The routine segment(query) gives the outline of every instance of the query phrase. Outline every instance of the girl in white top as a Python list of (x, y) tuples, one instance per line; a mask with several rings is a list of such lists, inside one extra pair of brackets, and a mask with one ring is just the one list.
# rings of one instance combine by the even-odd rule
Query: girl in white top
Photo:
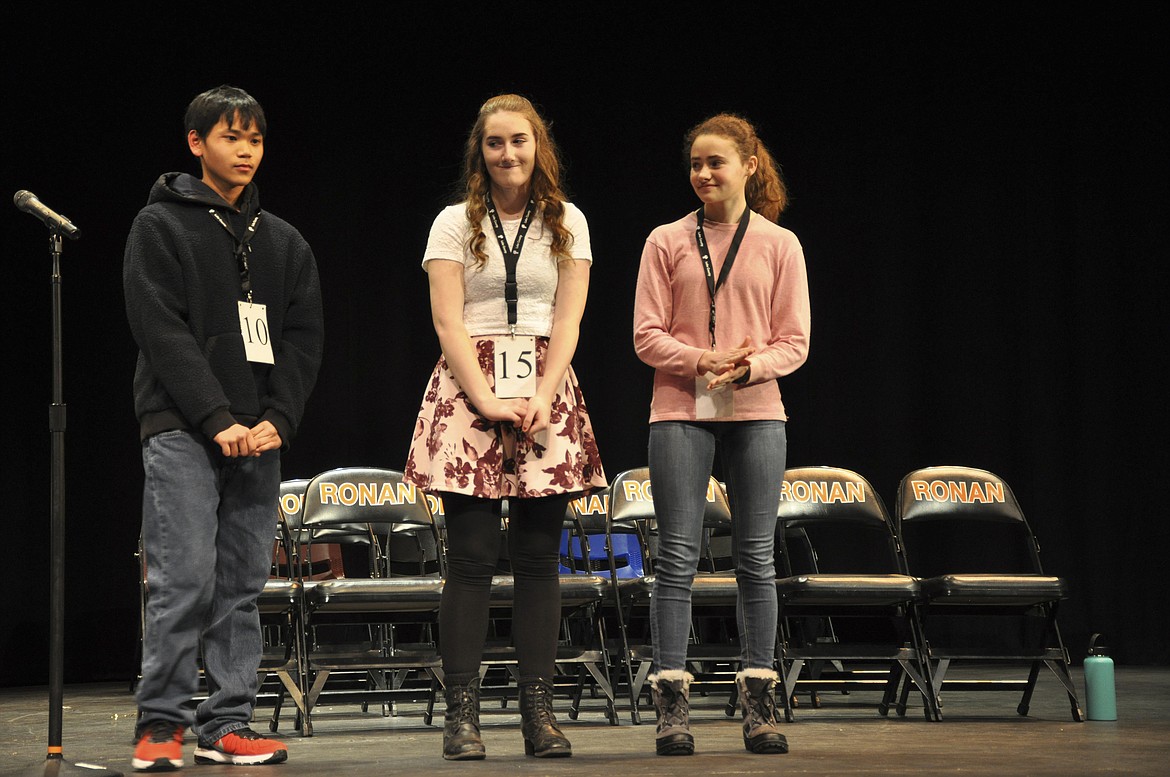
[(570, 363), (577, 344), (592, 259), (586, 219), (561, 191), (556, 148), (541, 117), (526, 98), (505, 94), (486, 101), (468, 138), (464, 163), (465, 201), (442, 210), (433, 224), (423, 263), (429, 277), (432, 317), (443, 352), (425, 391), (404, 474), (410, 483), (442, 497), (448, 541), (448, 577), (444, 587), (439, 626), (447, 708), (442, 755), (451, 761), (485, 757), (478, 719), (478, 674), (488, 623), (491, 580), (499, 558), (502, 499), (508, 502), (508, 556), (516, 582), (513, 633), (518, 662), (522, 729), (527, 754), (542, 757), (571, 756), (570, 744), (557, 727), (552, 712), (552, 684), (560, 620), (558, 567), (561, 529), (570, 498), (606, 484), (586, 407)]

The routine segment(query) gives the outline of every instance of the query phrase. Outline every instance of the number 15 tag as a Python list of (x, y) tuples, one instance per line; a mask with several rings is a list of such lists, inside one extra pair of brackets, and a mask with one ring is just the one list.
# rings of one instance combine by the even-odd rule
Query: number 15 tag
[(495, 358), (495, 393), (498, 398), (531, 398), (536, 392), (536, 345), (534, 336), (505, 336), (496, 338), (494, 342)]
[(266, 306), (262, 304), (254, 304), (243, 301), (238, 301), (241, 332), (245, 348), (246, 359), (250, 362), (269, 364), (274, 364), (274, 360), (266, 314)]

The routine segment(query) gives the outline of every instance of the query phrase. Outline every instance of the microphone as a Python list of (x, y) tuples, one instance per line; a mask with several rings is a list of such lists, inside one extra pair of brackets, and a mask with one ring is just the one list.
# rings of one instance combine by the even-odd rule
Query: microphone
[(65, 217), (55, 212), (43, 204), (32, 192), (25, 190), (19, 190), (14, 196), (13, 200), (16, 207), (39, 218), (47, 227), (60, 233), (71, 239), (77, 239), (80, 235), (80, 230)]

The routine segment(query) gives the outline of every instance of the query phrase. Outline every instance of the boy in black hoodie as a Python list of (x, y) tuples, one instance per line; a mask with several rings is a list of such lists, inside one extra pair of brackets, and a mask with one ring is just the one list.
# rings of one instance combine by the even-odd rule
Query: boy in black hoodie
[[(132, 226), (125, 252), (124, 287), (129, 324), (140, 349), (134, 381), (135, 409), (140, 425), (145, 475), (142, 529), (149, 591), (138, 702), (137, 746), (131, 765), (143, 772), (181, 768), (183, 731), (190, 725), (198, 736), (196, 763), (264, 764), (287, 760), (286, 746), (250, 730), (262, 644), (256, 600), (269, 573), (280, 481), (280, 452), (294, 436), (320, 366), (323, 332), (319, 280), (312, 250), (294, 227), (260, 208), (253, 177), (263, 156), (266, 120), (261, 106), (243, 90), (224, 85), (195, 97), (185, 118), (189, 149), (201, 162), (202, 180), (180, 172), (161, 175)], [(192, 712), (189, 703), (197, 688), (197, 659), (200, 648), (210, 696)]]

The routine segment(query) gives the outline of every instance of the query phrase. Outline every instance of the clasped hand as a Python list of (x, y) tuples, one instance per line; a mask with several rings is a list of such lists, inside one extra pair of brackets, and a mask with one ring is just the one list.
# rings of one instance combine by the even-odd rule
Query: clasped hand
[(716, 377), (708, 383), (707, 389), (712, 390), (731, 383), (745, 374), (750, 366), (746, 359), (756, 351), (750, 337), (746, 337), (739, 347), (725, 351), (708, 351), (703, 353), (698, 362), (697, 369), (698, 374), (714, 373)]
[(527, 434), (534, 434), (548, 428), (551, 411), (551, 402), (539, 394), (527, 399), (521, 398), (501, 399), (492, 397), (478, 407), (481, 414), (490, 420), (511, 423)]
[(283, 443), (277, 428), (269, 421), (264, 420), (258, 423), (255, 427), (249, 428), (241, 424), (234, 424), (213, 437), (215, 443), (219, 445), (223, 456), (230, 458), (243, 457), (258, 457), (265, 451), (279, 449)]

